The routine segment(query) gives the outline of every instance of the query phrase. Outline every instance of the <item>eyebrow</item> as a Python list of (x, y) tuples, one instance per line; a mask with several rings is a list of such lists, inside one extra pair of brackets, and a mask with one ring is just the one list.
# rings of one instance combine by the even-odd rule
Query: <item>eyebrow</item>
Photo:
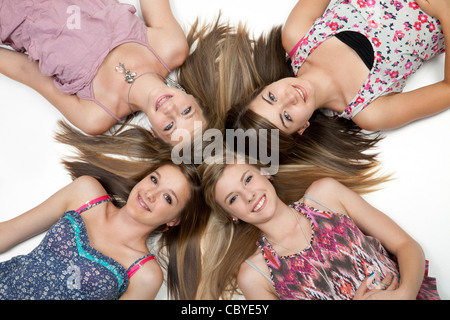
[[(172, 189), (169, 188), (168, 191), (169, 189), (169, 193), (171, 193), (175, 198), (178, 204), (178, 202), (179, 202), (177, 197), (175, 193)], [(153, 172), (158, 176), (158, 180), (161, 179), (161, 175), (156, 171)]]
[[(248, 170), (244, 172), (241, 177), (240, 180), (241, 184), (243, 182), (244, 178), (246, 175), (250, 170)], [(224, 199), (225, 204), (227, 200), (234, 191), (230, 192)]]
[(287, 129), (288, 128), (285, 124), (284, 119), (283, 121), (283, 117), (280, 113), (279, 117), (280, 115), (280, 120), (283, 126)]
[(272, 101), (269, 100), (264, 97), (262, 93), (261, 94), (261, 98), (266, 102), (271, 105), (273, 105)]

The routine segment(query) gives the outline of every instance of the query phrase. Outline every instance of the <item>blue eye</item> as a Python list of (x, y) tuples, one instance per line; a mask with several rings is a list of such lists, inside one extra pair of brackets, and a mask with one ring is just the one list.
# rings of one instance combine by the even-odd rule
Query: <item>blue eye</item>
[(245, 184), (247, 184), (252, 180), (252, 176), (251, 175), (247, 177), (245, 181)]
[(237, 196), (233, 196), (230, 200), (229, 203), (230, 205), (236, 200)]
[(168, 204), (172, 204), (172, 198), (168, 195), (164, 195), (164, 197), (166, 201)]
[(168, 131), (173, 127), (173, 123), (171, 123), (165, 127), (164, 130), (164, 131)]
[(274, 102), (276, 102), (276, 99), (274, 95), (270, 92), (268, 94), (269, 99)]
[(185, 109), (182, 113), (182, 115), (186, 115), (190, 113), (191, 109), (191, 107), (189, 107)]
[(291, 119), (290, 115), (285, 112), (284, 113), (284, 118), (287, 120), (292, 122), (292, 117)]

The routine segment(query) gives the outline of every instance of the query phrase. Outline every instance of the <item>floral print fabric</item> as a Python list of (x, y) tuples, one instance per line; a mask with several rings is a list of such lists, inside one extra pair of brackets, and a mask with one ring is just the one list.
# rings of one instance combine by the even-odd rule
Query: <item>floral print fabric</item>
[(27, 300), (32, 299), (47, 300), (62, 299), (66, 300), (71, 299), (116, 299), (126, 290), (128, 283), (127, 271), (116, 261), (102, 254), (90, 246), (85, 226), (80, 214), (75, 211), (68, 211), (48, 232), (38, 247), (28, 254), (15, 257), (7, 261), (0, 263), (0, 300), (10, 299)]
[(299, 42), (290, 54), (295, 75), (309, 55), (323, 42), (332, 36), (343, 31), (355, 31), (365, 35), (370, 42), (374, 50), (374, 64), (365, 82), (357, 94), (340, 117), (351, 119), (378, 97), (393, 92), (401, 92), (405, 85), (406, 78), (420, 68), (423, 62), (445, 51), (444, 36), (439, 21), (421, 11), (417, 3), (412, 0), (332, 0), (322, 17), (318, 18), (309, 31)]
[[(291, 206), (310, 220), (313, 232), (310, 244), (301, 252), (287, 256), (279, 256), (263, 235), (257, 243), (263, 255), (270, 272), (273, 285), (280, 299), (292, 300), (297, 299), (317, 300), (340, 299), (352, 299), (361, 282), (372, 273), (374, 273), (374, 279), (380, 281), (390, 272), (398, 276), (398, 267), (396, 262), (388, 253), (377, 239), (364, 235), (349, 217), (341, 214), (321, 211), (301, 203), (296, 202)], [(417, 299), (439, 299), (435, 279), (425, 275), (424, 280)], [(320, 275), (325, 271), (326, 275)], [(326, 276), (330, 280), (329, 284)]]

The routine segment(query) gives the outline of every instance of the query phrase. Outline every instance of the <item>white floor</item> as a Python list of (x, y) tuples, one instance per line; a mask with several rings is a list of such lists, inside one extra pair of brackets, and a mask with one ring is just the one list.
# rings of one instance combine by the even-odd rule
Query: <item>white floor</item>
[[(450, 299), (450, 275), (447, 271), (450, 267), (450, 253), (447, 245), (450, 241), (450, 189), (450, 110), (433, 117), (416, 122), (400, 129), (384, 133), (385, 137), (379, 149), (384, 171), (394, 173), (395, 180), (387, 184), (384, 189), (367, 196), (368, 201), (391, 217), (421, 244), (430, 263), (430, 275), (437, 277), (438, 289), (443, 299)], [(62, 157), (69, 154), (69, 149), (53, 141), (53, 136), (57, 120), (63, 117), (46, 100), (29, 88), (0, 75), (0, 111), (2, 122), (0, 129), (0, 201), (2, 205), (0, 212), (0, 221), (6, 220), (18, 215), (37, 205), (71, 180), (60, 163)], [(187, 29), (198, 16), (205, 22), (215, 18), (221, 8), (223, 18), (232, 22), (245, 21), (256, 36), (276, 24), (282, 24), (296, 2), (295, 0), (274, 1), (270, 0), (218, 0), (214, 1), (202, 0), (171, 0), (172, 9), (181, 25)], [(406, 88), (408, 90), (438, 81), (443, 79), (444, 56), (440, 56), (427, 64), (411, 78)], [(42, 235), (29, 240), (6, 253), (0, 255), (0, 261), (4, 261), (16, 255), (29, 252), (41, 239)], [(139, 5), (138, 0), (120, 1)], [(165, 294), (160, 294), (159, 298), (165, 299)]]

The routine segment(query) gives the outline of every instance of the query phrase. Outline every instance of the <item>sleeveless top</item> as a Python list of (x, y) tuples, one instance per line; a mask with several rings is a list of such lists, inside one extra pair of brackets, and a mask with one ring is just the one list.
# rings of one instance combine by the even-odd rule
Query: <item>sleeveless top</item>
[[(287, 256), (279, 256), (264, 235), (257, 241), (257, 245), (261, 251), (270, 273), (270, 278), (248, 260), (246, 262), (266, 277), (272, 284), (280, 299), (289, 300), (305, 299), (309, 300), (352, 299), (361, 282), (368, 276), (373, 273), (378, 281), (383, 279), (390, 272), (398, 276), (398, 266), (394, 257), (389, 254), (377, 239), (365, 235), (348, 216), (328, 211), (322, 211), (302, 203), (294, 202), (291, 206), (311, 222), (312, 232), (310, 243), (303, 251)], [(426, 273), (417, 299), (440, 299), (436, 286), (436, 280), (427, 276)], [(325, 275), (322, 276), (324, 270), (330, 282), (334, 292), (332, 292)], [(426, 265), (428, 271), (428, 261)], [(313, 199), (306, 195), (305, 197)]]
[(40, 244), (27, 255), (21, 255), (0, 263), (0, 300), (27, 300), (31, 299), (38, 300), (70, 300), (74, 299), (85, 300), (98, 300), (117, 299), (125, 292), (129, 283), (129, 278), (145, 263), (156, 258), (153, 254), (146, 255), (136, 261), (126, 270), (121, 264), (91, 247), (84, 222), (80, 214), (98, 204), (111, 200), (110, 196), (103, 196), (92, 201), (75, 211), (67, 211), (60, 219), (48, 232)]
[(374, 52), (373, 64), (366, 80), (344, 112), (337, 115), (347, 119), (351, 119), (378, 97), (389, 93), (402, 91), (407, 77), (418, 70), (422, 66), (423, 62), (445, 51), (444, 36), (439, 21), (421, 11), (419, 7), (415, 1), (407, 0), (387, 1), (381, 0), (332, 0), (323, 15), (314, 22), (311, 28), (290, 53), (294, 73), (296, 74), (310, 54), (322, 43), (329, 38), (344, 31), (352, 31), (360, 33), (366, 37), (370, 42)]
[(105, 57), (116, 47), (124, 43), (135, 42), (148, 48), (157, 58), (170, 74), (171, 71), (148, 43), (145, 22), (135, 15), (136, 9), (133, 5), (120, 3), (116, 0), (60, 0), (56, 1), (50, 0), (0, 0), (0, 44), (8, 45), (17, 51), (23, 52), (28, 51), (30, 61), (39, 61), (39, 68), (42, 75), (54, 77), (54, 83), (60, 92), (67, 94), (75, 94), (82, 99), (94, 101), (119, 122), (120, 119), (107, 108), (95, 99), (92, 87), (92, 81)]

